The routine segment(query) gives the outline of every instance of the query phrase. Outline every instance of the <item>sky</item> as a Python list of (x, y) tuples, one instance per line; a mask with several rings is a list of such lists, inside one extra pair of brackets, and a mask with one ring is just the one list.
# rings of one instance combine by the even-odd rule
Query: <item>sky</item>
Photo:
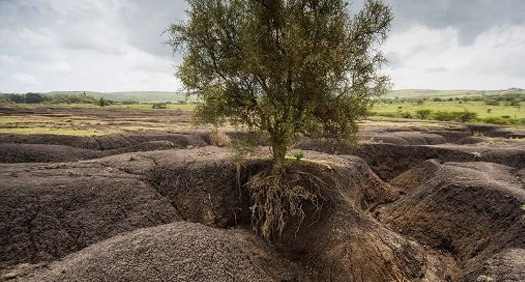
[[(165, 44), (166, 38), (162, 34), (163, 30), (184, 17), (186, 6), (182, 0), (0, 0), (0, 92), (36, 92), (81, 90), (106, 92), (123, 91), (177, 91), (182, 87), (174, 75), (176, 65), (183, 60)], [(394, 89), (504, 89), (514, 87), (525, 88), (525, 0), (383, 0), (392, 6), (394, 18), (389, 38), (382, 47), (390, 63), (382, 70), (391, 76)], [(356, 9), (362, 0), (354, 0)]]

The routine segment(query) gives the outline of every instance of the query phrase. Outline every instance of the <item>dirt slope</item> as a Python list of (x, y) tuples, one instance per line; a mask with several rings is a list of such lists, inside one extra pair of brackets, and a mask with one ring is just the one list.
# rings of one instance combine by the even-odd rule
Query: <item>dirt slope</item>
[[(365, 161), (357, 156), (333, 155), (305, 150), (305, 160), (290, 165), (322, 180), (328, 188), (323, 191), (323, 209), (319, 212), (306, 202), (303, 206), (310, 218), (297, 225), (293, 218), (279, 244), (267, 244), (250, 232), (250, 190), (244, 185), (251, 176), (268, 167), (270, 163), (259, 155), (238, 164), (231, 150), (212, 146), (158, 151), (135, 151), (72, 163), (42, 164), (0, 164), (0, 266), (6, 273), (21, 270), (21, 281), (166, 281), (230, 281), (232, 276), (241, 281), (426, 281), (435, 282), (464, 280), (486, 274), (516, 281), (524, 277), (520, 269), (524, 248), (525, 216), (520, 207), (525, 204), (525, 170), (493, 163), (469, 162), (471, 157), (482, 158), (487, 152), (476, 154), (469, 149), (445, 148), (439, 146), (409, 146), (423, 149), (402, 167), (386, 170), (396, 159), (403, 164), (403, 146), (389, 144), (393, 155), (382, 165), (371, 163), (373, 168), (389, 171), (391, 177), (403, 173), (388, 184), (378, 177)], [(425, 161), (436, 154), (466, 162)], [(47, 266), (15, 265), (21, 263), (37, 263), (56, 261)], [(151, 146), (171, 145), (160, 141)], [(379, 155), (390, 153), (383, 148)], [(513, 163), (520, 165), (519, 155)]]
[(154, 188), (137, 177), (111, 168), (93, 164), (64, 164), (42, 165), (33, 164), (15, 165), (1, 165), (0, 180), (0, 268), (23, 262), (34, 263), (53, 260), (125, 231), (177, 221), (180, 217), (175, 209)]
[(407, 194), (398, 201), (381, 209), (380, 219), (395, 230), (433, 248), (446, 252), (455, 257), (461, 270), (456, 277), (460, 277), (474, 270), (482, 263), (491, 257), (510, 248), (525, 248), (525, 214), (521, 207), (525, 204), (525, 186), (517, 169), (497, 164), (480, 162), (472, 163), (442, 163), (430, 160), (394, 179), (391, 184), (400, 188)]
[(79, 281), (189, 281), (294, 281), (301, 275), (296, 267), (288, 261), (280, 257), (258, 238), (254, 235), (244, 231), (215, 229), (198, 224), (183, 222), (179, 222), (156, 227), (142, 229), (111, 238), (67, 257), (30, 277), (19, 280), (22, 282)]

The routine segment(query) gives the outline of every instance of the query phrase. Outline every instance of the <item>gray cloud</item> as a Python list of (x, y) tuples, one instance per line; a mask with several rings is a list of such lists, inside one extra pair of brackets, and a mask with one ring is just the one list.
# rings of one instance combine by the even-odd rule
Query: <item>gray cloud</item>
[[(174, 65), (181, 62), (180, 54), (174, 58), (161, 33), (172, 23), (184, 18), (186, 5), (183, 0), (42, 0), (35, 1), (17, 0), (0, 0), (0, 92), (17, 92), (63, 90), (86, 90), (109, 91), (132, 90), (176, 90), (180, 85), (173, 75)], [(384, 0), (392, 6), (395, 17), (392, 34), (384, 47), (385, 52), (391, 63), (385, 71), (391, 75), (397, 88), (484, 88), (524, 87), (525, 67), (517, 58), (525, 58), (525, 0)], [(363, 0), (357, 0), (355, 7), (360, 7)]]
[(460, 44), (471, 44), (478, 35), (496, 25), (521, 25), (525, 24), (525, 1), (519, 0), (427, 0), (386, 0), (392, 6), (395, 17), (395, 27), (402, 29), (410, 28), (415, 25), (423, 25), (432, 28), (442, 29), (448, 27), (452, 27), (457, 28), (460, 32)]

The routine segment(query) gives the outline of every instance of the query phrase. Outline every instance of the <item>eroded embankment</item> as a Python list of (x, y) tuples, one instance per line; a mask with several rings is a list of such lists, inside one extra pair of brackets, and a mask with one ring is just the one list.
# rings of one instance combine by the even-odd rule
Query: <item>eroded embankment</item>
[[(482, 275), (507, 281), (521, 281), (523, 256), (524, 214), (521, 207), (525, 205), (522, 148), (489, 148), (481, 153), (455, 145), (400, 145), (373, 143), (361, 148), (361, 156), (338, 156), (306, 151), (307, 160), (291, 165), (308, 172), (328, 184), (321, 213), (305, 204), (308, 217), (300, 226), (289, 225), (280, 244), (268, 244), (252, 233), (250, 227), (250, 192), (243, 183), (270, 164), (258, 157), (237, 164), (230, 150), (211, 147), (117, 154), (89, 161), (54, 164), (2, 164), (0, 189), (0, 266), (3, 270), (3, 280), (16, 279), (23, 281), (92, 281), (98, 279), (156, 281), (169, 280), (230, 281), (234, 278), (240, 281), (437, 281), (472, 281)], [(507, 165), (479, 162), (486, 158)], [(148, 143), (163, 149), (164, 143)], [(376, 173), (384, 179), (395, 179), (386, 184)], [(437, 157), (442, 161), (425, 161)]]

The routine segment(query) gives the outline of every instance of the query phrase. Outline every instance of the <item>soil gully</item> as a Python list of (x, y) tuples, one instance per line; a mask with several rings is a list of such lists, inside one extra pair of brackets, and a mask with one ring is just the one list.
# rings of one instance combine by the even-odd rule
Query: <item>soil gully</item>
[[(329, 158), (328, 165), (316, 168), (302, 167), (329, 184), (332, 189), (325, 192), (322, 212), (318, 213), (312, 207), (305, 204), (307, 218), (299, 227), (293, 223), (298, 219), (289, 219), (291, 223), (285, 231), (281, 242), (273, 246), (284, 259), (290, 261), (300, 269), (293, 281), (384, 281), (437, 281), (448, 276), (445, 260), (428, 252), (420, 245), (414, 241), (408, 240), (377, 222), (367, 210), (382, 204), (393, 202), (399, 196), (394, 188), (380, 180), (360, 158), (347, 156), (341, 157), (322, 155), (323, 159)], [(250, 217), (250, 205), (248, 191), (243, 188), (239, 194), (238, 178), (243, 185), (249, 178), (269, 165), (266, 161), (251, 160), (244, 165), (239, 178), (234, 164), (224, 159), (209, 158), (197, 161), (160, 163), (152, 172), (150, 179), (160, 194), (168, 199), (184, 220), (221, 228), (249, 229)]]
[[(369, 282), (392, 281), (477, 281), (483, 276), (498, 281), (524, 281), (525, 217), (522, 208), (525, 204), (523, 148), (513, 145), (505, 146), (439, 144), (431, 145), (406, 145), (366, 143), (356, 155), (334, 155), (305, 150), (308, 160), (291, 164), (294, 168), (306, 172), (328, 185), (322, 191), (321, 213), (306, 201), (302, 205), (308, 217), (297, 226), (298, 218), (291, 218), (279, 243), (267, 243), (250, 228), (252, 200), (246, 184), (251, 177), (269, 166), (269, 162), (259, 158), (249, 159), (240, 166), (234, 163), (232, 150), (210, 146), (187, 149), (154, 150), (170, 148), (170, 141), (160, 140), (140, 145), (146, 152), (133, 148), (94, 160), (65, 163), (35, 163), (1, 164), (0, 203), (0, 281), (221, 281), (358, 281)], [(187, 144), (202, 144), (201, 137), (170, 136)], [(439, 140), (432, 136), (425, 136), (429, 140)]]

